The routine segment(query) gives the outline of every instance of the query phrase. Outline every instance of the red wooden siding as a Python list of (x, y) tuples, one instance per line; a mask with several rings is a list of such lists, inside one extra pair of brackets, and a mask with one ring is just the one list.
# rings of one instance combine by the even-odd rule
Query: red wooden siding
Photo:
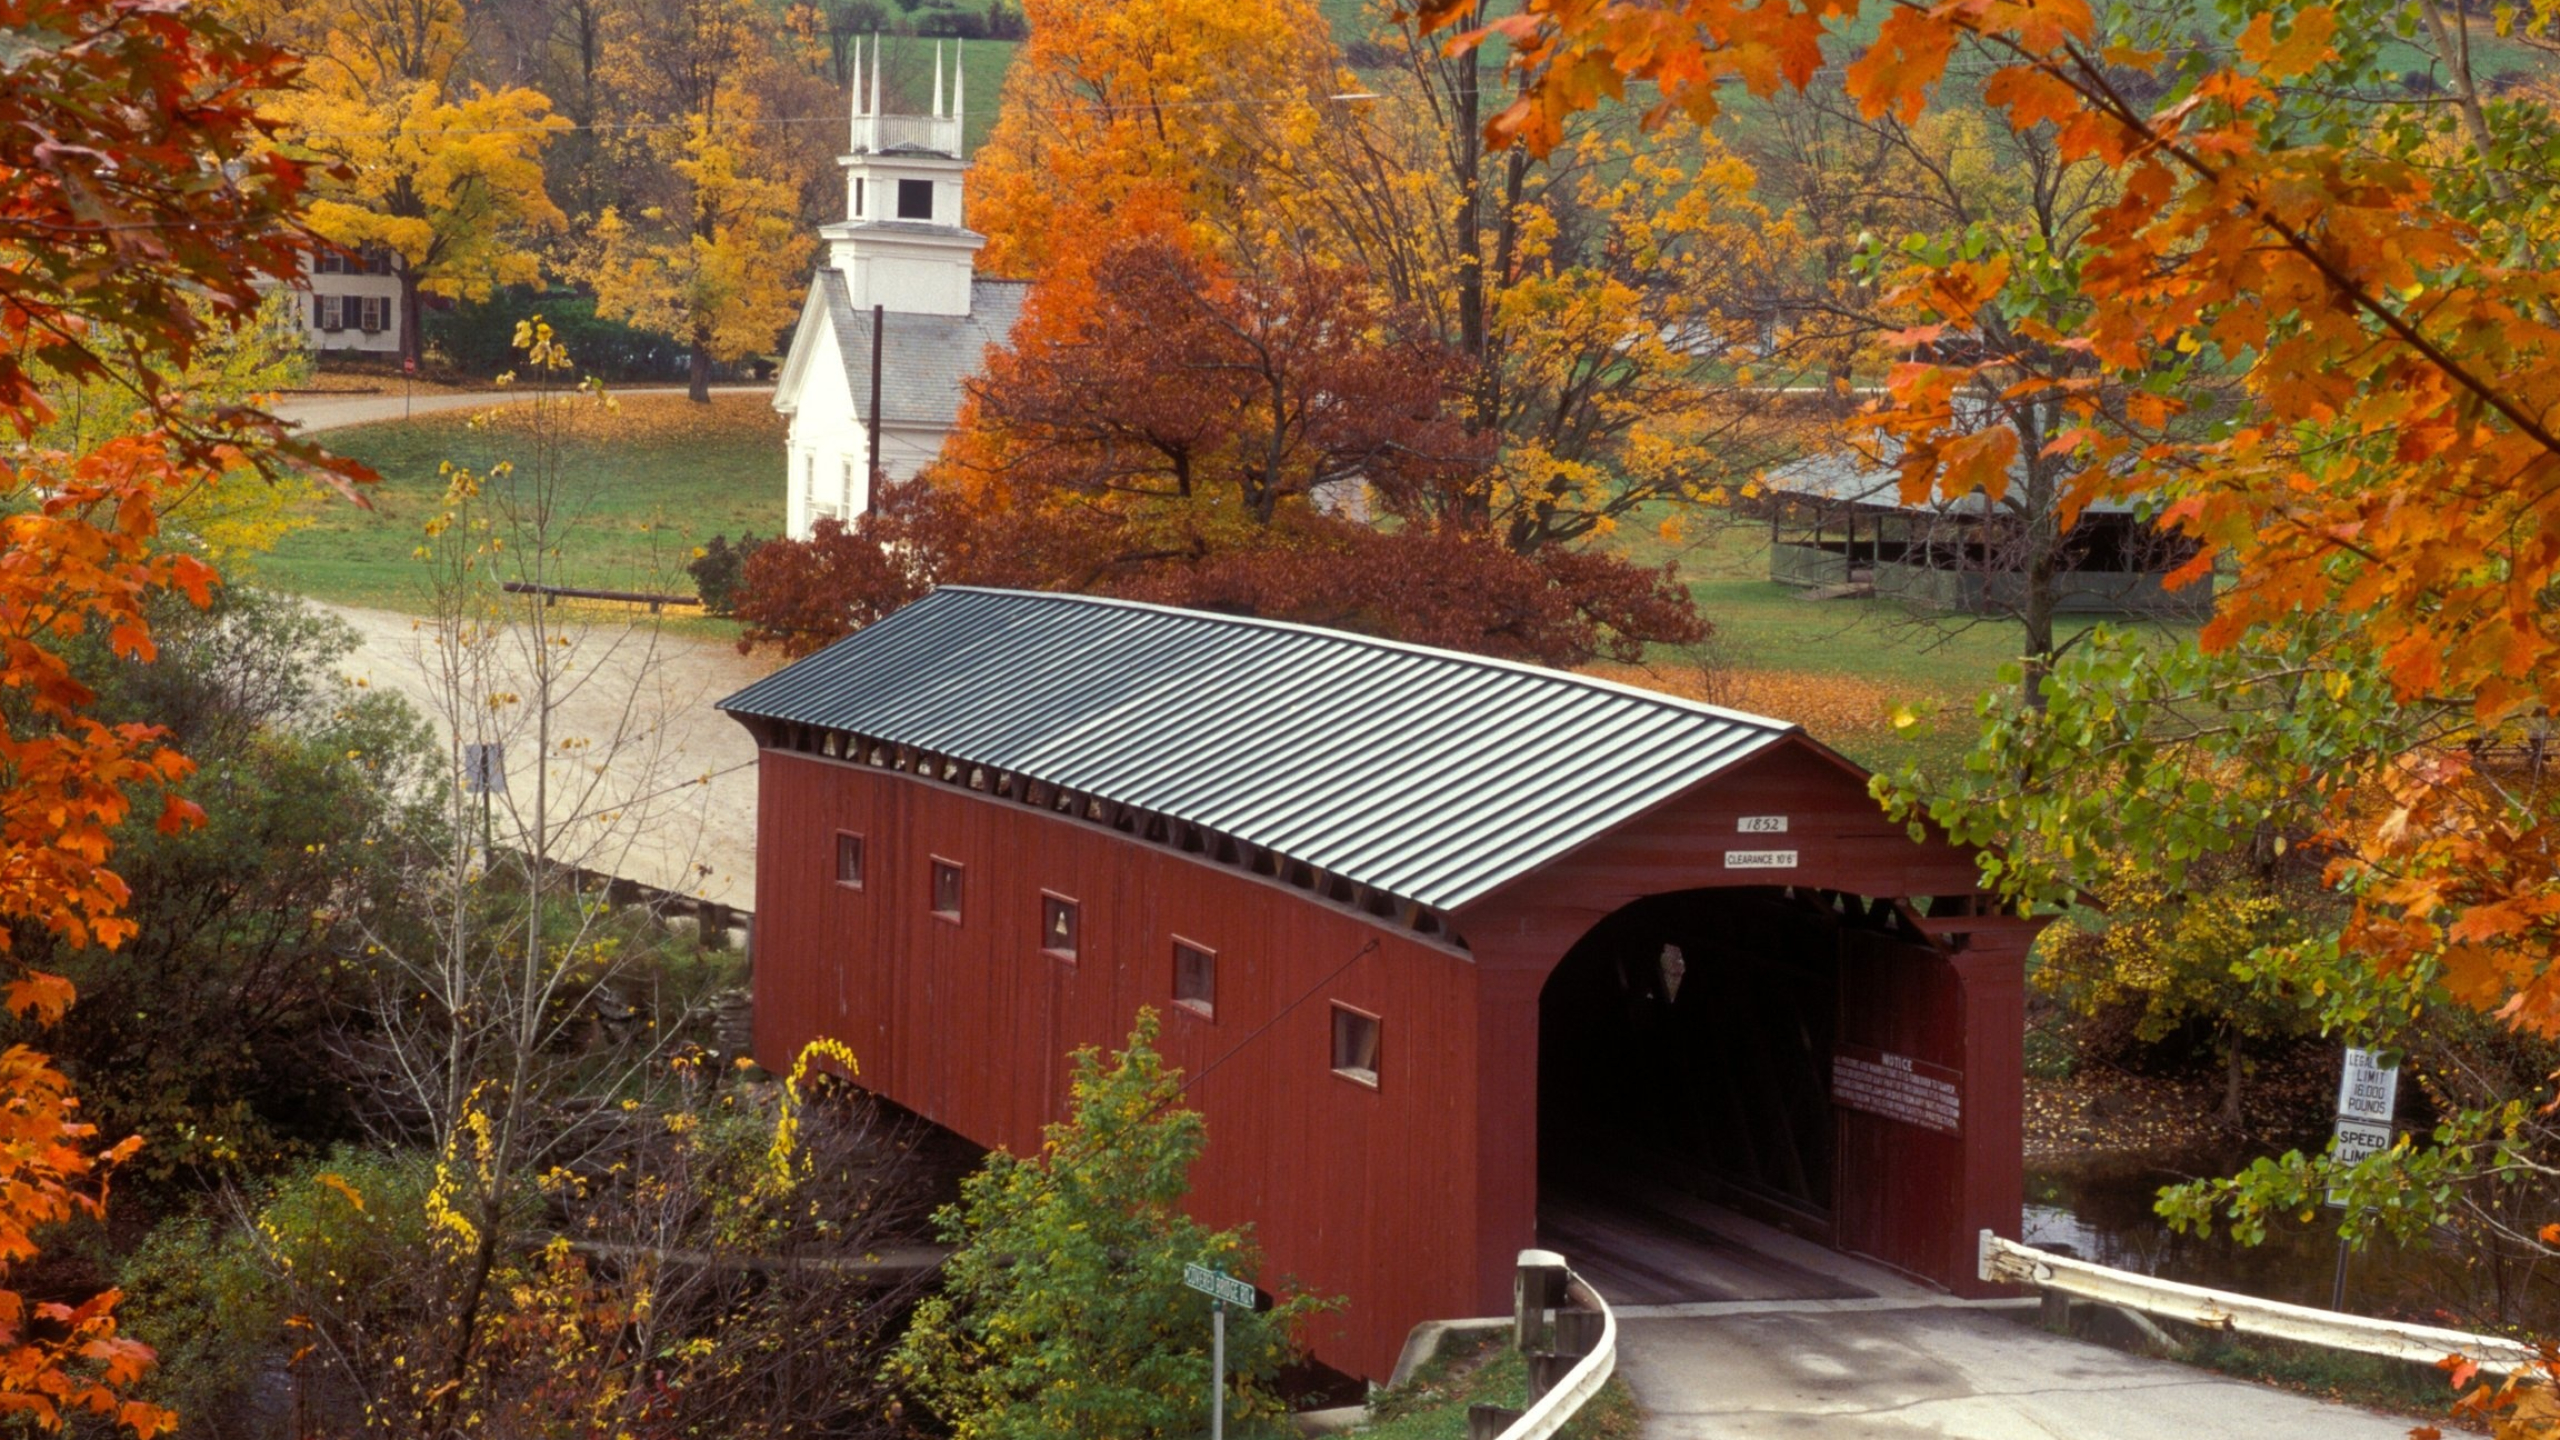
[[(1160, 1011), (1164, 1054), (1192, 1077), (1234, 1051), (1190, 1093), (1210, 1137), (1191, 1208), (1213, 1227), (1252, 1222), (1266, 1254), (1262, 1280), (1350, 1298), (1310, 1336), (1319, 1358), (1357, 1374), (1385, 1376), (1413, 1323), (1476, 1312), (1474, 967), (1463, 955), (1382, 927), (1290, 888), (1018, 804), (862, 766), (767, 749), (761, 762), (756, 956), (756, 1054), (768, 1068), (786, 1068), (809, 1039), (832, 1035), (856, 1050), (864, 1085), (981, 1144), (1027, 1154), (1063, 1110), (1067, 1051), (1123, 1041), (1141, 1005)], [(1380, 1081), (1375, 1090), (1331, 1073), (1331, 1007), (1336, 1000), (1382, 1017)], [(1215, 1020), (1172, 1004), (1175, 936), (1217, 952)], [(1071, 963), (1040, 950), (1042, 891), (1079, 902), (1079, 956)], [(928, 913), (932, 856), (965, 866), (963, 915), (956, 925)], [(866, 837), (864, 888), (833, 884), (837, 830)], [(1302, 996), (1305, 1001), (1248, 1044), (1244, 1037)]]
[[(1383, 1378), (1415, 1322), (1508, 1311), (1512, 1260), (1536, 1235), (1539, 992), (1556, 963), (1602, 918), (1645, 896), (1717, 886), (1797, 886), (1886, 899), (1970, 894), (1978, 876), (1969, 851), (1909, 834), (1879, 814), (1854, 766), (1791, 737), (1454, 913), (1467, 953), (1394, 929), (1294, 888), (1050, 812), (894, 771), (768, 748), (761, 757), (756, 962), (756, 1054), (777, 1070), (821, 1034), (854, 1048), (867, 1086), (980, 1143), (1027, 1153), (1063, 1108), (1067, 1051), (1121, 1042), (1141, 1005), (1159, 1010), (1168, 1060), (1201, 1080), (1189, 1097), (1209, 1126), (1192, 1209), (1208, 1224), (1254, 1223), (1266, 1255), (1262, 1280), (1348, 1298), (1309, 1338), (1319, 1358), (1357, 1374)], [(1957, 953), (1884, 941), (1847, 959), (1844, 1038), (1963, 1072), (1960, 1137), (1864, 1115), (1842, 1116), (1835, 1210), (1846, 1240), (1968, 1294), (1976, 1230), (2017, 1231), (2022, 935), (2010, 930)], [(1333, 1001), (1382, 1017), (1380, 1083), (1374, 1090), (1330, 1072)], [(1172, 1003), (1175, 937), (1216, 952), (1215, 1020)], [(1078, 903), (1078, 955), (1072, 962), (1040, 950), (1042, 892)], [(929, 914), (932, 857), (965, 867), (959, 923)], [(863, 888), (834, 884), (836, 832), (865, 837)], [(1728, 850), (1794, 850), (1786, 869), (1727, 869)], [(1784, 834), (1742, 832), (1742, 816), (1787, 816)]]

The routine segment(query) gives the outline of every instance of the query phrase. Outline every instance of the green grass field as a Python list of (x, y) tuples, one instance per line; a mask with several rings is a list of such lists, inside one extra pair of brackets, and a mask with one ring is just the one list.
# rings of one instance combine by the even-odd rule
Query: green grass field
[[(1709, 643), (1693, 651), (1659, 647), (1640, 671), (1602, 668), (1602, 673), (1795, 722), (1871, 768), (1946, 759), (1968, 747), (1973, 728), (1972, 703), (2021, 652), (2021, 630), (2013, 620), (1949, 615), (1872, 597), (1820, 600), (1768, 578), (1766, 527), (1701, 510), (1690, 522), (1695, 535), (1675, 545), (1634, 524), (1621, 531), (1620, 551), (1646, 565), (1675, 561), (1701, 613), (1716, 629)], [(1897, 710), (1917, 717), (1917, 724), (1896, 725)], [(2143, 627), (2163, 637), (2178, 633), (2173, 626)], [(2132, 622), (2110, 617), (2104, 622), (2121, 629)], [(2075, 617), (2070, 634), (2093, 622)]]
[[(777, 534), (784, 520), (783, 424), (761, 395), (721, 395), (708, 407), (694, 406), (680, 395), (650, 395), (621, 400), (618, 413), (584, 415), (560, 456), (564, 520), (558, 527), (563, 583), (588, 587), (692, 593), (682, 565), (696, 547), (715, 535)], [(260, 583), (337, 603), (416, 612), (430, 601), (429, 571), (415, 556), (426, 522), (439, 511), (446, 487), (437, 467), (445, 461), (482, 471), (501, 458), (528, 465), (533, 451), (513, 411), (500, 411), (506, 423), (476, 431), (458, 414), (350, 428), (319, 437), (332, 449), (367, 463), (382, 474), (367, 510), (335, 496), (311, 503), (308, 526), (288, 536), (254, 567)]]

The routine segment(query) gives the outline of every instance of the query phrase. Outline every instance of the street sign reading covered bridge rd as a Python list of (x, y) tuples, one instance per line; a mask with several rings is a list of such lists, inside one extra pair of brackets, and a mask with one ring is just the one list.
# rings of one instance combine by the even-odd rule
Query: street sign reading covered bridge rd
[(1226, 1303), (1250, 1309), (1254, 1308), (1257, 1296), (1256, 1287), (1248, 1281), (1228, 1276), (1198, 1264), (1190, 1264), (1185, 1267), (1184, 1278), (1187, 1285)]

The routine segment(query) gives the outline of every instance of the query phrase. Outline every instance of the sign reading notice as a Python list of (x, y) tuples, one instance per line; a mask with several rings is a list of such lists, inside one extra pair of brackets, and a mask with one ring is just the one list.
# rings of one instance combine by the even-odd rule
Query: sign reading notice
[(1791, 850), (1728, 850), (1723, 857), (1727, 869), (1778, 869), (1795, 868), (1798, 863), (1798, 852)]
[(1839, 1106), (1949, 1134), (1961, 1133), (1961, 1072), (1887, 1052), (1841, 1050), (1833, 1058), (1832, 1099)]
[(2336, 1114), (2342, 1119), (2363, 1121), (2389, 1127), (2396, 1107), (2397, 1068), (2378, 1065), (2373, 1051), (2357, 1048), (2346, 1049)]
[(1229, 1276), (1197, 1264), (1190, 1264), (1185, 1267), (1184, 1277), (1186, 1285), (1226, 1303), (1252, 1309), (1256, 1301), (1256, 1289), (1250, 1282)]

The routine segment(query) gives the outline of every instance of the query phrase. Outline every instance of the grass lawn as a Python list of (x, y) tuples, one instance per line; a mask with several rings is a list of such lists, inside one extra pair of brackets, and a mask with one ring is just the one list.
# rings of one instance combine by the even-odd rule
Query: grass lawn
[[(1970, 747), (1973, 702), (2018, 655), (2020, 630), (2012, 620), (1948, 615), (1876, 599), (1808, 600), (1803, 591), (1767, 579), (1767, 529), (1756, 523), (1723, 520), (1702, 510), (1690, 523), (1698, 534), (1676, 543), (1631, 525), (1620, 532), (1622, 552), (1647, 565), (1676, 560), (1700, 611), (1716, 628), (1709, 644), (1693, 651), (1659, 647), (1643, 667), (1592, 667), (1598, 673), (1804, 724), (1812, 734), (1872, 768), (1889, 769), (1909, 761), (1947, 759)], [(1896, 726), (1897, 709), (1920, 716), (1917, 724)]]
[[(678, 393), (624, 398), (611, 413), (574, 400), (560, 468), (570, 514), (559, 528), (564, 584), (690, 595), (693, 583), (681, 568), (694, 549), (715, 535), (778, 534), (785, 511), (784, 423), (761, 394), (718, 395), (709, 407), (694, 405)], [(332, 449), (367, 463), (382, 474), (368, 511), (333, 496), (311, 503), (308, 526), (288, 536), (254, 567), (259, 583), (328, 601), (400, 611), (421, 612), (429, 602), (429, 569), (414, 557), (426, 522), (440, 510), (446, 482), (437, 469), (445, 460), (482, 472), (495, 461), (511, 458), (521, 469), (530, 463), (529, 406), (499, 409), (490, 428), (475, 430), (459, 412), (326, 432), (320, 438)]]
[[(1372, 1403), (1373, 1421), (1352, 1433), (1359, 1440), (1466, 1440), (1468, 1405), (1479, 1402), (1521, 1407), (1527, 1395), (1527, 1373), (1520, 1356), (1509, 1346), (1509, 1330), (1448, 1336), (1440, 1352), (1403, 1387), (1380, 1394)], [(1560, 1433), (1564, 1440), (1634, 1440), (1641, 1430), (1641, 1413), (1619, 1380), (1614, 1378)]]

